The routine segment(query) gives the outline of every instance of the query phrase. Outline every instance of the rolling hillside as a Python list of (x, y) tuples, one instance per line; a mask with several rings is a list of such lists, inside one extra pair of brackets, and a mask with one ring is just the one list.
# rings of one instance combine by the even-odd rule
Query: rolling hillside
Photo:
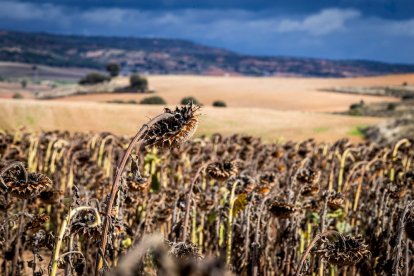
[(0, 34), (0, 61), (19, 62), (64, 67), (78, 67), (102, 69), (104, 64), (111, 60), (122, 64), (125, 71), (135, 71), (156, 74), (240, 75), (257, 76), (289, 75), (302, 76), (331, 77), (350, 77), (414, 72), (414, 65), (392, 64), (371, 61), (353, 60), (333, 60), (287, 57), (260, 57), (243, 55), (223, 49), (209, 47), (183, 40), (171, 39), (76, 36), (57, 35), (42, 33), (28, 33), (2, 30)]

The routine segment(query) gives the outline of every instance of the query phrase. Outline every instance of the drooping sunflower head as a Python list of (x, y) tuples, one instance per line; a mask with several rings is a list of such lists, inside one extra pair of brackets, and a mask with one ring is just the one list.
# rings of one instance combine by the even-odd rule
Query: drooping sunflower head
[(328, 200), (327, 204), (330, 209), (335, 210), (342, 208), (345, 202), (345, 198), (341, 193), (333, 191), (328, 196)]
[(311, 168), (301, 168), (297, 171), (296, 176), (296, 178), (299, 183), (306, 185), (312, 185), (316, 184), (319, 180), (321, 175), (321, 172), (313, 169)]
[(309, 196), (314, 196), (318, 194), (320, 189), (318, 185), (304, 185), (302, 188), (301, 195), (306, 197)]
[(39, 194), (39, 199), (45, 203), (48, 204), (57, 204), (62, 200), (63, 194), (64, 194), (62, 190), (50, 189), (50, 188), (43, 191)]
[(50, 219), (48, 215), (46, 214), (40, 214), (38, 215), (34, 215), (28, 222), (25, 227), (25, 230), (37, 230), (43, 227), (44, 224)]
[(238, 173), (238, 167), (236, 163), (237, 162), (230, 162), (226, 161), (224, 162), (215, 162), (211, 163), (207, 166), (206, 171), (210, 177), (216, 180), (223, 181), (225, 181), (234, 176)]
[(171, 148), (178, 147), (192, 137), (196, 130), (199, 122), (198, 118), (200, 114), (199, 115), (200, 106), (190, 103), (182, 107), (178, 107), (174, 110), (165, 107), (165, 117), (157, 121), (146, 130), (142, 136), (145, 146), (155, 146), (159, 148)]
[(172, 256), (178, 260), (179, 261), (184, 261), (199, 260), (203, 259), (203, 257), (200, 253), (198, 247), (194, 244), (190, 242), (189, 243), (181, 242), (173, 242), (166, 240), (165, 243), (167, 246), (169, 250), (168, 249), (168, 254)]
[(31, 244), (33, 248), (38, 248), (36, 249), (43, 248), (47, 248), (51, 250), (53, 249), (55, 242), (55, 236), (54, 238), (53, 232), (47, 232), (42, 229), (40, 229), (31, 236), (30, 241)]
[[(252, 193), (256, 186), (256, 182), (255, 179), (248, 175), (244, 174), (243, 174), (236, 177), (235, 181), (238, 181), (237, 189), (236, 190), (236, 194), (242, 194), (240, 193), (248, 194)], [(231, 187), (227, 187), (229, 188), (230, 191), (231, 189)]]
[(97, 219), (95, 213), (91, 211), (87, 210), (83, 211), (81, 211), (78, 216), (74, 219), (71, 225), (70, 232), (70, 234), (77, 234), (85, 237), (94, 241), (99, 239), (101, 235), (102, 229), (101, 230), (101, 225), (95, 223)]
[(283, 219), (290, 218), (292, 214), (294, 214), (296, 210), (295, 206), (292, 204), (287, 203), (277, 199), (270, 203), (268, 211), (277, 218)]
[(322, 258), (326, 259), (330, 264), (340, 266), (355, 265), (363, 259), (367, 257), (371, 254), (368, 249), (368, 245), (364, 241), (361, 236), (356, 236), (354, 237), (349, 235), (333, 241), (326, 241), (323, 248), (315, 252), (321, 254)]
[(8, 191), (9, 194), (15, 197), (23, 199), (27, 199), (32, 198), (38, 195), (43, 191), (47, 189), (52, 187), (52, 181), (46, 176), (42, 174), (38, 173), (29, 173), (28, 176), (27, 183), (25, 179), (10, 179), (6, 184), (9, 190)]
[(151, 178), (147, 177), (134, 178), (132, 177), (127, 177), (126, 182), (127, 185), (131, 191), (135, 192), (139, 192), (143, 193), (147, 192), (150, 186), (151, 182)]
[(413, 213), (409, 213), (406, 217), (406, 220), (404, 225), (404, 229), (407, 236), (410, 240), (414, 240), (414, 215)]

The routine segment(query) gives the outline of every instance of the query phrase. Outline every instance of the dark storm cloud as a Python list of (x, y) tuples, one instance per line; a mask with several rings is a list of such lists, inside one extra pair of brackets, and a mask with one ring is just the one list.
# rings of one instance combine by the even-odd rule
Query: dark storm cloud
[(356, 9), (369, 16), (375, 16), (392, 19), (406, 19), (411, 17), (414, 13), (414, 7), (413, 0), (340, 0), (336, 1), (332, 0), (201, 0), (103, 0), (30, 0), (25, 2), (41, 4), (49, 3), (71, 7), (76, 7), (86, 9), (101, 7), (137, 9), (144, 10), (165, 10), (188, 9), (233, 9), (255, 11), (270, 11), (277, 14), (307, 14), (316, 12), (323, 9), (332, 8)]
[[(94, 1), (60, 0), (59, 4), (43, 1), (20, 2), (16, 1), (1, 1), (0, 18), (0, 28), (7, 28), (25, 31), (41, 31), (70, 34), (183, 38), (213, 46), (217, 46), (248, 54), (261, 55), (282, 55), (319, 57), (339, 59), (368, 59), (409, 63), (414, 63), (414, 53), (411, 49), (414, 44), (414, 14), (410, 17), (405, 17), (403, 13), (387, 11), (394, 16), (381, 16), (381, 9), (389, 4), (395, 11), (401, 4), (379, 0), (374, 1), (352, 0), (335, 2), (302, 0), (284, 1), (279, 6), (273, 1), (173, 1), (169, 0), (143, 1)], [(190, 4), (201, 2), (196, 8)], [(406, 10), (412, 9), (412, 5), (406, 5)], [(369, 12), (370, 7), (377, 12)]]

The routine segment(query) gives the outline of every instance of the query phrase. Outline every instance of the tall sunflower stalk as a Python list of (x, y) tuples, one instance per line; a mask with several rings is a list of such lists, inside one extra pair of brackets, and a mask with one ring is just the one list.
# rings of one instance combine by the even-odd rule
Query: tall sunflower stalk
[(127, 162), (135, 146), (139, 148), (149, 146), (155, 146), (159, 148), (167, 148), (178, 147), (190, 138), (195, 132), (198, 125), (199, 110), (200, 106), (190, 103), (187, 105), (173, 110), (165, 108), (164, 113), (157, 116), (141, 127), (141, 128), (131, 141), (116, 171), (116, 176), (113, 181), (110, 195), (107, 202), (105, 215), (102, 230), (102, 235), (100, 247), (97, 257), (96, 264), (95, 275), (98, 276), (103, 266), (108, 238), (108, 234), (111, 217), (111, 213), (114, 201), (118, 192), (121, 177)]

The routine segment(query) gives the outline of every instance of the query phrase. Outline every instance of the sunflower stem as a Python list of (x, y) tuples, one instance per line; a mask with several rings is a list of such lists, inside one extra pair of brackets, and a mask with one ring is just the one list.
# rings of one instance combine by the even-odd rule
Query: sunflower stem
[(237, 188), (238, 181), (234, 181), (231, 191), (229, 202), (229, 211), (228, 216), (227, 233), (227, 237), (226, 256), (226, 265), (229, 269), (230, 265), (231, 259), (232, 237), (232, 228), (233, 212), (235, 192), (236, 186)]
[(398, 276), (399, 272), (398, 271), (398, 267), (400, 260), (401, 254), (402, 248), (401, 250), (401, 245), (402, 235), (404, 227), (404, 222), (406, 215), (411, 207), (414, 201), (409, 201), (405, 206), (398, 224), (396, 242), (396, 252), (392, 268), (393, 274), (393, 275)]
[(190, 214), (191, 204), (193, 190), (196, 182), (200, 175), (202, 171), (206, 168), (207, 164), (206, 164), (202, 166), (201, 166), (196, 173), (196, 174), (192, 180), (191, 184), (187, 193), (186, 204), (185, 216), (184, 217), (183, 230), (182, 241), (185, 242), (186, 242), (188, 234), (188, 226)]
[(96, 208), (88, 206), (81, 206), (76, 208), (75, 208), (68, 213), (62, 223), (56, 243), (52, 257), (50, 263), (50, 272), (49, 276), (55, 276), (57, 272), (58, 267), (60, 250), (67, 227), (74, 216), (75, 216), (81, 211), (87, 210), (91, 210), (95, 212), (95, 222), (87, 227), (95, 227), (100, 225), (101, 223), (101, 219), (98, 211)]
[(338, 192), (342, 192), (341, 191), (344, 175), (344, 173), (346, 160), (348, 157), (352, 159), (354, 159), (353, 154), (352, 156), (351, 149), (349, 148), (344, 151), (345, 152), (341, 155), (340, 164), (340, 169), (338, 177), (338, 188), (337, 186)]
[(141, 145), (140, 139), (145, 130), (158, 121), (173, 115), (165, 113), (155, 117), (149, 122), (141, 127), (141, 128), (131, 141), (116, 171), (116, 176), (112, 184), (111, 191), (107, 204), (104, 220), (103, 227), (101, 242), (100, 247), (98, 251), (96, 259), (95, 272), (95, 276), (98, 276), (103, 266), (106, 251), (106, 247), (108, 240), (108, 235), (110, 220), (111, 213), (114, 201), (116, 196), (118, 192), (119, 185), (123, 171), (130, 156), (134, 147), (138, 144)]
[(392, 158), (392, 167), (390, 171), (390, 180), (393, 181), (394, 181), (395, 177), (395, 171), (394, 164), (397, 159), (397, 156), (399, 148), (403, 145), (406, 146), (410, 146), (411, 143), (410, 143), (408, 139), (404, 138), (404, 139), (399, 140), (396, 144), (393, 150), (391, 158)]

